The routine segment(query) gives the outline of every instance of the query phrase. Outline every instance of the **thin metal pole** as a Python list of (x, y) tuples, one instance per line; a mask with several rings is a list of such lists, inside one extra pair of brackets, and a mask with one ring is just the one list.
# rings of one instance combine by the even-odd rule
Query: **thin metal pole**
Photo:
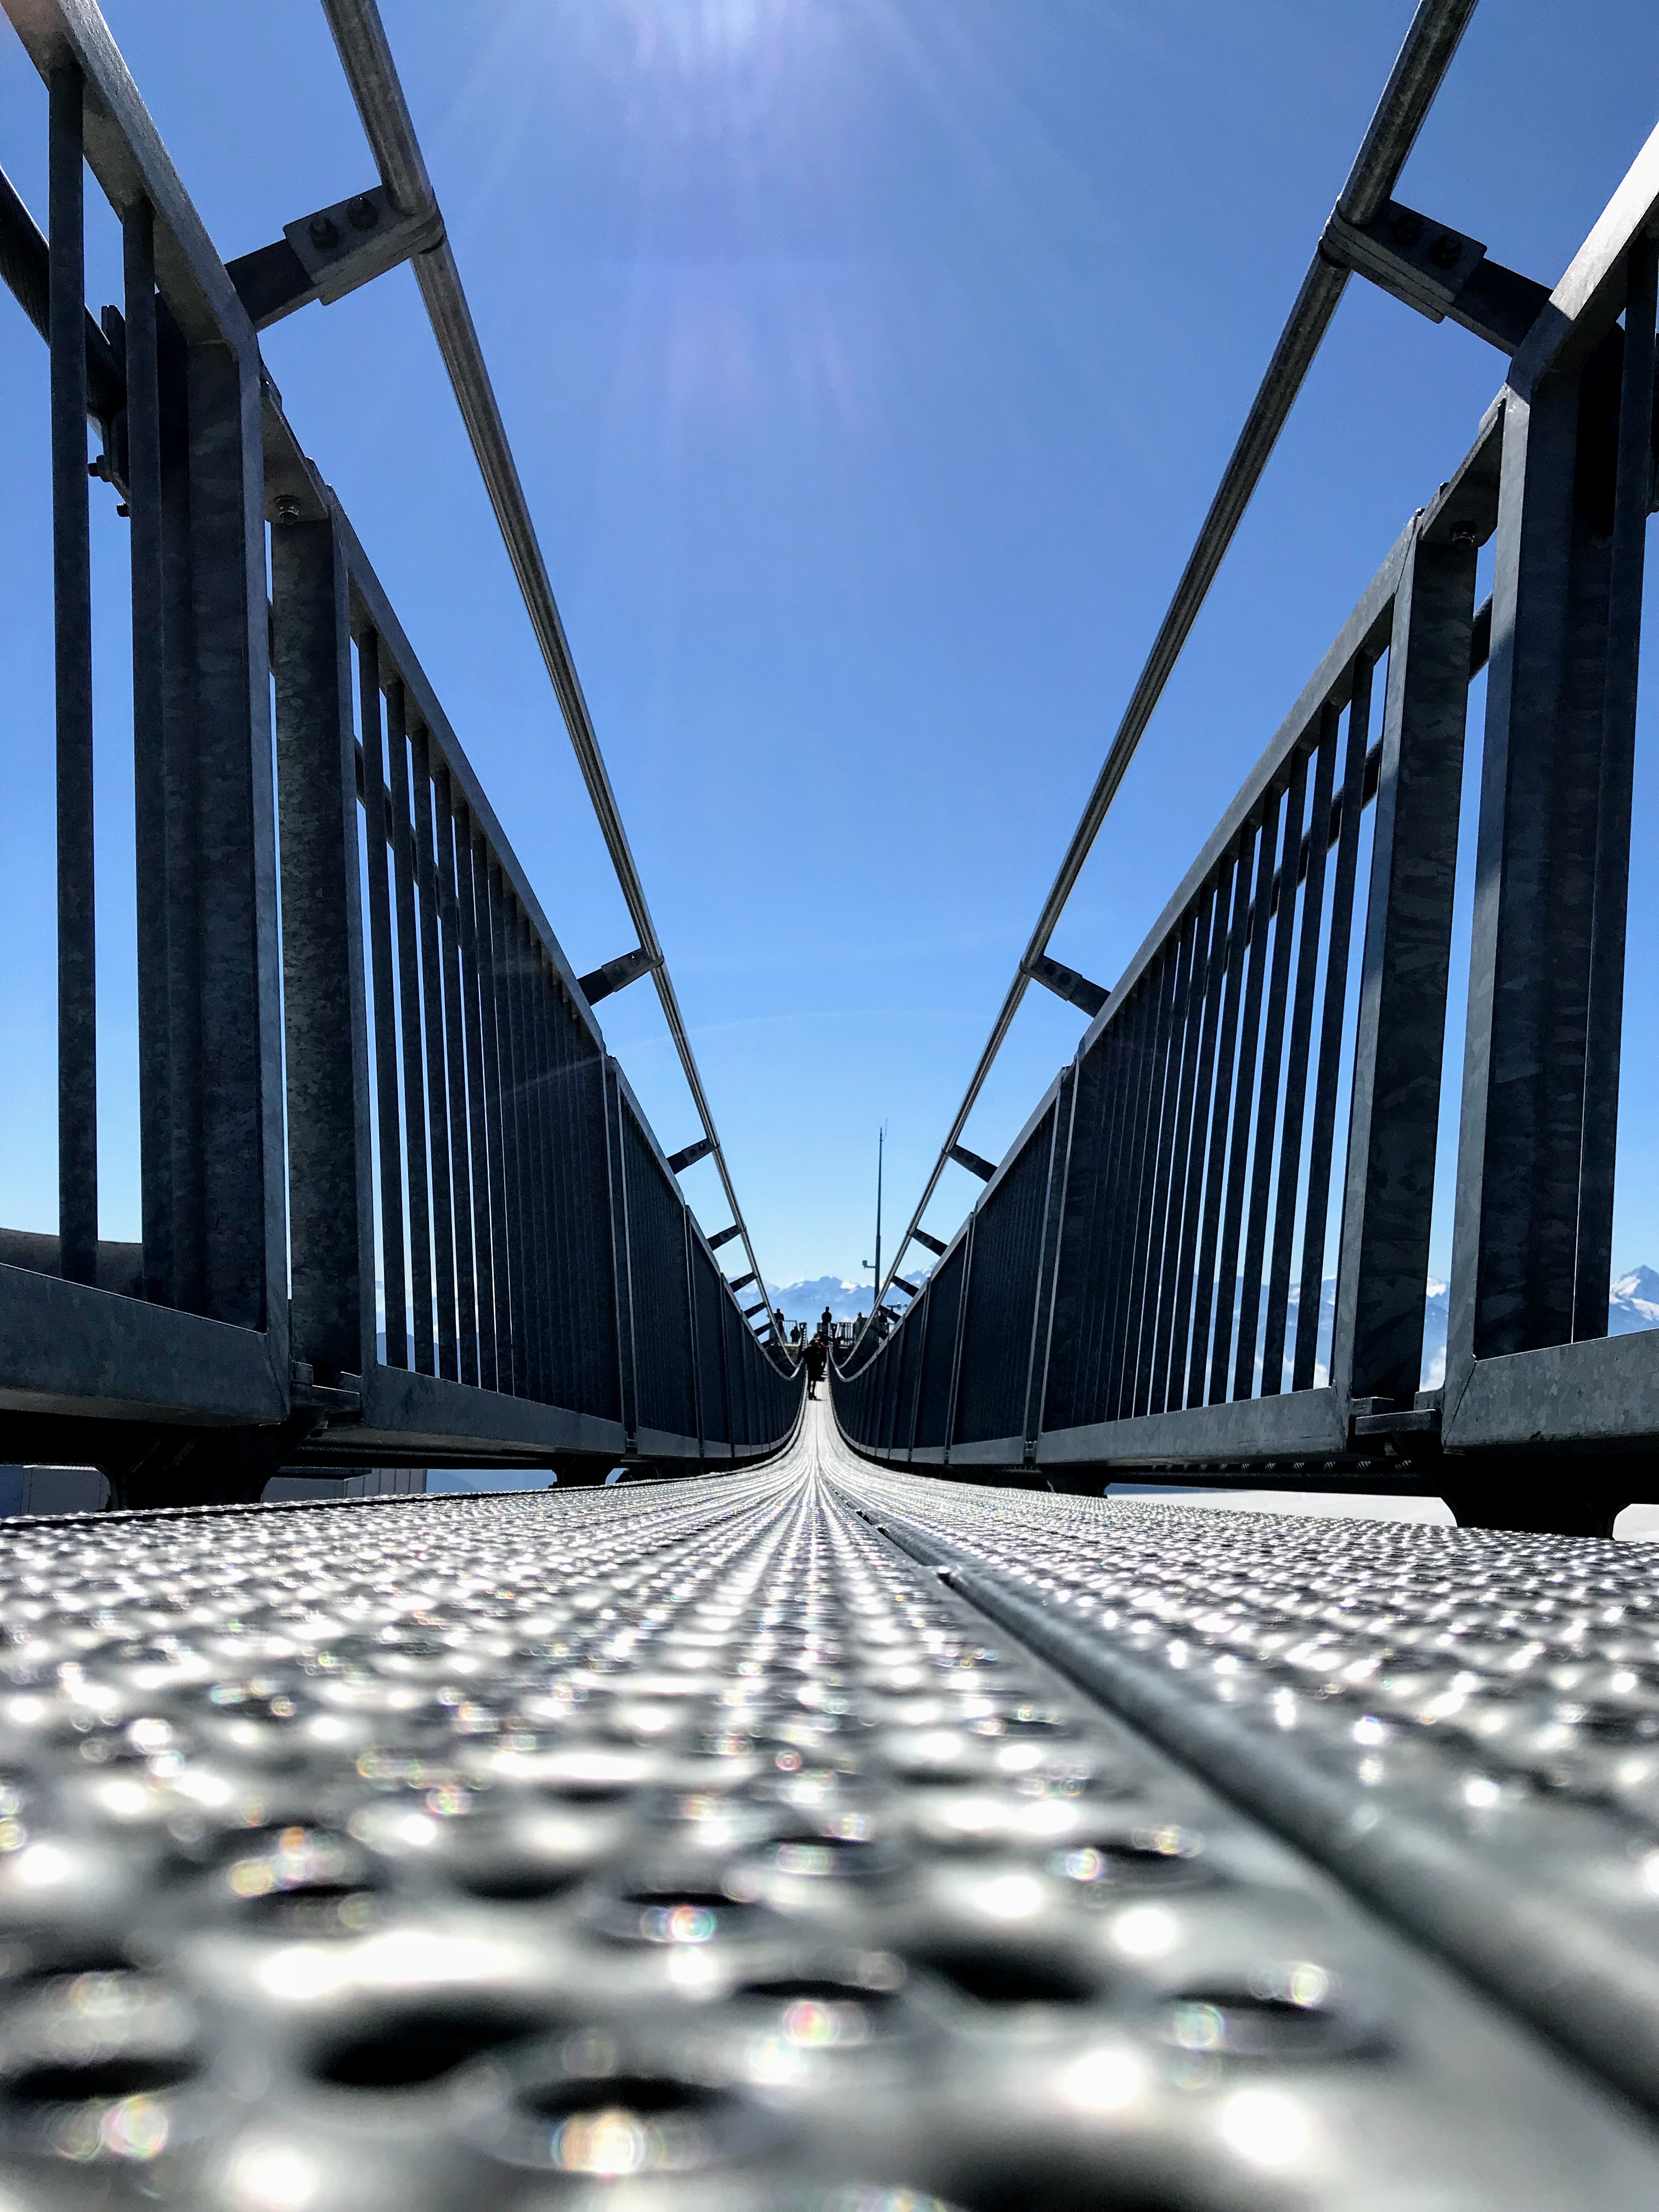
[(1262, 818), (1255, 842), (1254, 895), (1241, 918), (1240, 929), (1248, 929), (1248, 953), (1237, 1054), (1232, 1070), (1231, 1115), (1218, 1285), (1219, 1306), (1211, 1352), (1209, 1403), (1223, 1402), (1227, 1399), (1231, 1348), (1236, 1327), (1241, 1327), (1242, 1287), (1237, 1271), (1243, 1221), (1265, 975), (1277, 834), (1284, 795), (1272, 792), (1264, 799)]
[[(1277, 1395), (1283, 1389), (1290, 1277), (1304, 1131), (1308, 1068), (1312, 1041), (1315, 989), (1322, 931), (1327, 836), (1336, 755), (1339, 712), (1328, 705), (1324, 712), (1315, 765), (1311, 819), (1315, 830), (1301, 895), (1296, 977), (1285, 1079), (1277, 1198), (1269, 1251), (1261, 1395)], [(1297, 890), (1287, 877), (1280, 892), (1282, 911), (1289, 921), (1297, 915)]]
[(84, 279), (83, 86), (79, 67), (67, 60), (53, 70), (50, 82), (49, 206), (49, 302), (56, 689), (59, 1266), (64, 1279), (87, 1284), (96, 1281), (98, 1227), (97, 1071), (92, 665)]
[(495, 1098), (501, 1130), (501, 1157), (505, 1228), (502, 1237), (511, 1317), (508, 1344), (510, 1382), (499, 1386), (522, 1398), (532, 1394), (529, 1344), (528, 1202), (522, 1158), (522, 1115), (511, 979), (514, 955), (508, 938), (508, 894), (503, 887), (499, 863), (493, 856), (483, 877), (489, 928), (489, 984), (493, 1002), (493, 1019), (486, 1031), (495, 1038)]
[(170, 1049), (167, 791), (161, 467), (153, 209), (141, 198), (122, 216), (128, 431), (127, 469), (132, 617), (135, 856), (138, 994), (141, 1179), (144, 1296), (154, 1303), (172, 1304), (175, 1284)]
[(1285, 1023), (1296, 907), (1295, 871), (1306, 802), (1307, 755), (1300, 750), (1294, 757), (1285, 805), (1276, 904), (1271, 883), (1264, 898), (1273, 908), (1273, 948), (1255, 1123), (1249, 1202), (1245, 1219), (1244, 1259), (1239, 1293), (1239, 1326), (1233, 1394), (1237, 1400), (1252, 1397), (1257, 1335), (1262, 1311), (1269, 1200), (1273, 1184), (1274, 1139), (1284, 1075)]
[(404, 685), (396, 678), (386, 694), (397, 945), (397, 975), (402, 1023), (404, 1102), (410, 1248), (409, 1286), (413, 1320), (414, 1364), (420, 1373), (434, 1374), (432, 1247), (425, 1070), (422, 1038), (422, 987), (415, 884), (415, 841), (410, 788), (410, 751)]
[(882, 1204), (883, 1200), (883, 1173), (884, 1146), (884, 1122), (878, 1131), (878, 1148), (874, 1274), (878, 1289), (881, 1283)]
[[(1215, 1267), (1225, 1182), (1230, 1118), (1232, 1103), (1240, 1006), (1249, 921), (1254, 832), (1243, 831), (1228, 864), (1232, 878), (1232, 902), (1222, 988), (1224, 994), (1215, 1060), (1200, 1242), (1197, 1263), (1190, 1364), (1183, 1405), (1190, 1407), (1205, 1403), (1209, 1370), (1212, 1325), (1218, 1310)], [(1231, 1333), (1234, 1304), (1232, 1289), (1224, 1284), (1224, 1303), (1218, 1305), (1222, 1325)]]
[[(764, 1281), (732, 1184), (708, 1103), (568, 645), (535, 529), (453, 252), (446, 238), (412, 261), (418, 284), (641, 950), (652, 959), (654, 984), (693, 1101), (754, 1275)], [(437, 203), (374, 0), (322, 0), (325, 11), (383, 184), (404, 214), (435, 213)], [(1452, 0), (1425, 0), (1425, 5), (1443, 9)], [(1467, 11), (1474, 0), (1456, 0)]]
[(432, 740), (424, 722), (416, 722), (410, 735), (416, 853), (416, 888), (418, 896), (423, 1040), (428, 1088), (433, 1244), (436, 1271), (436, 1373), (460, 1380), (457, 1338), (455, 1246), (457, 1229), (451, 1197), (451, 1121), (455, 1104), (450, 1094), (442, 1002), (442, 962), (434, 853)]
[(398, 1108), (398, 1067), (386, 843), (387, 810), (378, 635), (367, 629), (357, 642), (362, 759), (378, 1131), (380, 1140), (382, 1247), (386, 1365), (405, 1367), (409, 1364), (404, 1231), (404, 1188)]
[(475, 1247), (477, 1217), (470, 1148), (467, 1046), (464, 1026), (462, 964), (457, 885), (456, 831), (447, 764), (441, 760), (434, 764), (434, 810), (436, 839), (436, 884), (441, 951), (441, 994), (443, 1005), (458, 1324), (459, 1378), (475, 1386), (480, 1380)]
[[(1346, 288), (1349, 273), (1316, 249), (1171, 600), (906, 1234), (894, 1252), (893, 1267), (900, 1266), (1011, 1026), (1249, 502)], [(1346, 222), (1359, 227), (1372, 218), (1389, 198), (1474, 11), (1477, 0), (1421, 0), (1335, 209)], [(331, 15), (344, 0), (324, 0)]]
[(1348, 973), (1371, 696), (1372, 663), (1363, 657), (1355, 665), (1348, 717), (1337, 865), (1327, 960), (1327, 984), (1321, 1029), (1292, 1377), (1292, 1389), (1312, 1388), (1316, 1371), (1329, 1218), (1329, 1195)]

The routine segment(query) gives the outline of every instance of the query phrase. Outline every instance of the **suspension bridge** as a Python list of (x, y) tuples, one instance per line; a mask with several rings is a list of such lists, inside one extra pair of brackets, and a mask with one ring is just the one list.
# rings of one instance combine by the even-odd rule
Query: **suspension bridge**
[[(11, 1521), (0, 1540), (0, 2141), (20, 2206), (169, 2202), (264, 2212), (492, 2203), (773, 2212), (1652, 2205), (1659, 2196), (1659, 1580), (1612, 1522), (1655, 1490), (1659, 1335), (1607, 1334), (1645, 545), (1655, 489), (1659, 131), (1560, 276), (1506, 270), (1474, 237), (1393, 197), (1474, 3), (1422, 0), (988, 1042), (862, 1330), (838, 1346), (822, 1399), (775, 1318), (577, 673), (437, 200), (374, 0), (323, 0), (376, 179), (222, 261), (94, 0), (0, 0), (39, 76), (47, 204), (0, 182), (8, 344), (48, 348), (49, 408), (5, 433), (50, 450), (57, 848), (57, 1231), (0, 1228), (0, 1445), (11, 1462), (97, 1470), (113, 1512)], [(1127, 968), (1108, 987), (1055, 960), (1050, 939), (1346, 285), (1486, 340), (1498, 389), (1454, 472), (1425, 496)], [(578, 975), (337, 495), (263, 364), (259, 332), (411, 264), (638, 941)], [(142, 1235), (100, 1234), (92, 501), (112, 504), (129, 545)], [(975, 1103), (1031, 984), (1081, 1011), (1082, 1039), (1000, 1163), (966, 1142)], [(1148, 1481), (1443, 1498), (1457, 1527), (1224, 1514), (1105, 1493)], [(597, 1009), (650, 980), (700, 1131), (665, 1151), (605, 1041)], [(545, 1473), (544, 1492), (347, 1498), (351, 1471), (432, 1465)], [(1460, 829), (1479, 809), (1462, 1066), (1445, 1071)], [(1444, 1376), (1425, 1382), (1425, 1297), (1437, 1168), (1453, 1176)], [(119, 224), (124, 300), (94, 317), (86, 289), (88, 181)], [(965, 1222), (926, 1225), (951, 1162), (982, 1184)], [(336, 1501), (261, 1504), (278, 1475), (338, 1480)], [(700, 1221), (678, 1178), (714, 1163), (723, 1218)]]

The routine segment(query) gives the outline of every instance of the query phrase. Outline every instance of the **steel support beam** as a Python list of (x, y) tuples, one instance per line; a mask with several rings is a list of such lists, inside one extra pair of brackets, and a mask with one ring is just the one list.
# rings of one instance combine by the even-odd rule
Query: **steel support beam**
[(373, 1165), (368, 1120), (369, 1081), (347, 564), (332, 514), (322, 521), (279, 523), (271, 533), (272, 624), (283, 903), (292, 1357), (308, 1364), (319, 1382), (363, 1373), (374, 1358)]
[(1110, 995), (1108, 990), (1044, 953), (1036, 956), (1026, 970), (1031, 979), (1039, 982), (1063, 1001), (1075, 1005), (1091, 1019), (1103, 1010)]
[(1409, 1406), (1419, 1385), (1465, 732), (1477, 549), (1472, 542), (1434, 543), (1418, 536), (1401, 575), (1395, 602), (1361, 975), (1331, 1372), (1355, 1398), (1379, 1397)]
[(1357, 224), (1334, 212), (1322, 239), (1321, 250), (1335, 265), (1363, 275), (1436, 323), (1450, 318), (1509, 356), (1516, 352), (1549, 300), (1549, 288), (1487, 259), (1485, 245), (1390, 199), (1365, 224)]
[(653, 956), (642, 948), (636, 949), (604, 963), (578, 978), (579, 986), (591, 1006), (607, 998), (660, 966), (661, 954)]
[(442, 219), (435, 205), (418, 214), (403, 214), (383, 185), (377, 185), (284, 225), (283, 239), (226, 264), (255, 329), (264, 330), (313, 301), (331, 304), (406, 260), (431, 250), (443, 240)]
[[(1448, 1373), (1449, 1406), (1476, 1359), (1571, 1340), (1591, 1315), (1579, 1312), (1578, 1225), (1586, 1156), (1584, 1110), (1606, 729), (1605, 668), (1611, 620), (1622, 336), (1615, 331), (1584, 363), (1509, 396), (1505, 415), (1503, 517), (1498, 536), (1466, 1057)], [(1615, 1053), (1620, 1001), (1599, 1000), (1600, 1054)], [(1606, 1146), (1593, 1162), (1601, 1185), (1610, 1185), (1612, 1160)], [(1639, 599), (1640, 574), (1624, 568), (1620, 589)], [(1605, 1331), (1606, 1281), (1601, 1283), (1599, 1323), (1583, 1334)]]

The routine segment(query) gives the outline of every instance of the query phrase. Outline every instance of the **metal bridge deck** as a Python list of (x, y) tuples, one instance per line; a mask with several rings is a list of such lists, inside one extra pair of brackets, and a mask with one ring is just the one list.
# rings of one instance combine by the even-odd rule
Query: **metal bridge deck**
[[(752, 1473), (646, 1488), (14, 1524), (1, 1541), (0, 2119), (7, 2204), (86, 2206), (162, 2199), (278, 2212), (556, 2204), (697, 2208), (1137, 2207), (1641, 2206), (1659, 2203), (1659, 2153), (1571, 1972), (1575, 1945), (1622, 2016), (1627, 2087), (1652, 2098), (1656, 1576), (1645, 1550), (1412, 1528), (1213, 1516), (890, 1478), (854, 1459), (817, 1401), (786, 1453)], [(1432, 1904), (1435, 1843), (1455, 1832), (1468, 1871)]]

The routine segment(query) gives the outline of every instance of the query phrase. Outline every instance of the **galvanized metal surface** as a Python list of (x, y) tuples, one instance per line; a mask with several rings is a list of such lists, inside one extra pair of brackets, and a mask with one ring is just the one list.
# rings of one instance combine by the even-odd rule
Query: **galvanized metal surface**
[(1206, 1513), (1163, 1503), (1073, 1499), (891, 1477), (853, 1461), (842, 1472), (851, 1494), (918, 1558), (946, 1569), (954, 1585), (1328, 1865), (1352, 1887), (1650, 2109), (1659, 2110), (1659, 1562), (1650, 1545), (1376, 1522)]
[[(605, 2205), (619, 2212), (908, 2212), (1124, 2206), (1143, 2212), (1650, 2206), (1659, 2197), (1659, 2148), (1626, 2106), (1351, 1900), (1336, 1881), (1073, 1686), (870, 1528), (849, 1502), (876, 1489), (827, 1428), (822, 1401), (789, 1454), (755, 1474), (637, 1490), (17, 1524), (0, 1538), (0, 2119), (9, 2203), (35, 2208), (167, 2202), (268, 2212)], [(949, 1511), (998, 1527), (1002, 1504), (956, 1494)]]

